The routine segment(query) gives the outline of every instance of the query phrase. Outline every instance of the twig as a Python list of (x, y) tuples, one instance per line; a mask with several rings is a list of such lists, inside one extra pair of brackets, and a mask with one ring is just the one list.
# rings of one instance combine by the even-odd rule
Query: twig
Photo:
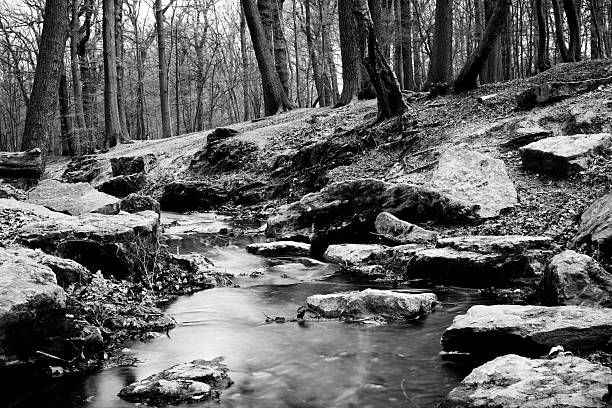
[(70, 364), (70, 362), (62, 358), (40, 351), (37, 350), (36, 353), (45, 357), (63, 362), (63, 363)]
[(425, 153), (435, 150), (439, 148), (439, 146), (435, 146), (433, 147), (416, 152), (405, 157), (403, 158), (406, 159), (411, 158), (422, 154)]
[(406, 172), (406, 174), (410, 174), (418, 171), (421, 170), (425, 169), (434, 165), (440, 161), (437, 159), (435, 160), (430, 162), (416, 168), (410, 170)]
[(404, 381), (408, 379), (407, 378), (403, 378), (400, 383), (403, 394), (407, 400), (411, 403), (417, 408), (421, 408), (419, 405), (408, 396), (406, 391), (404, 387)]

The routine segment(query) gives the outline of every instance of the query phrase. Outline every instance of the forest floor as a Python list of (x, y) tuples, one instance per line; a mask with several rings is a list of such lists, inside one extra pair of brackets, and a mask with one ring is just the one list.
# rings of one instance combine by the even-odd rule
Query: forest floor
[[(152, 180), (147, 192), (159, 199), (165, 185), (173, 181), (202, 181), (226, 190), (256, 186), (265, 200), (254, 207), (259, 208), (299, 199), (303, 194), (317, 190), (329, 182), (368, 177), (394, 182), (426, 183), (435, 169), (438, 157), (450, 146), (464, 144), (469, 148), (502, 160), (518, 192), (519, 203), (514, 210), (480, 224), (449, 228), (437, 225), (425, 225), (446, 235), (477, 234), (549, 235), (564, 247), (575, 234), (582, 211), (612, 185), (612, 159), (601, 156), (585, 171), (563, 179), (523, 170), (517, 146), (512, 144), (517, 126), (540, 126), (552, 131), (553, 135), (606, 132), (612, 131), (612, 85), (603, 85), (592, 91), (575, 95), (553, 103), (527, 110), (518, 109), (516, 98), (517, 94), (531, 87), (553, 81), (576, 81), (612, 77), (612, 61), (605, 60), (557, 65), (544, 73), (526, 79), (486, 85), (474, 91), (457, 95), (451, 94), (429, 99), (425, 93), (407, 94), (408, 110), (401, 118), (370, 126), (376, 116), (376, 101), (362, 101), (340, 108), (302, 108), (252, 122), (246, 122), (228, 126), (240, 133), (231, 139), (255, 146), (255, 152), (240, 153), (240, 148), (228, 151), (228, 155), (238, 155), (237, 160), (207, 165), (193, 165), (194, 155), (205, 150), (210, 131), (188, 134), (160, 140), (140, 141), (119, 146), (96, 156), (107, 169), (99, 178), (98, 183), (110, 176), (109, 160), (116, 157), (152, 154), (157, 156), (159, 167), (149, 176)], [(60, 178), (68, 162), (66, 158), (51, 161), (47, 177)], [(497, 95), (485, 102), (479, 102), (480, 96)]]

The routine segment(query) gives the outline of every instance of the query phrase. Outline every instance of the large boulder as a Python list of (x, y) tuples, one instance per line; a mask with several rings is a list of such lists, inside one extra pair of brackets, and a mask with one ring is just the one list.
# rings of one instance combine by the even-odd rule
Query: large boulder
[(455, 146), (445, 150), (439, 159), (439, 164), (433, 175), (432, 185), (451, 198), (463, 203), (467, 206), (475, 208), (476, 215), (482, 218), (489, 218), (499, 216), (501, 211), (512, 208), (518, 203), (517, 193), (512, 182), (506, 172), (504, 163), (500, 160), (465, 148), (461, 146)]
[(117, 214), (119, 211), (119, 199), (96, 190), (88, 183), (63, 183), (56, 180), (49, 179), (41, 181), (29, 194), (28, 203), (41, 205), (55, 211), (66, 213), (72, 215), (78, 215), (90, 213), (111, 214)]
[(102, 270), (105, 274), (126, 277), (142, 266), (142, 256), (148, 251), (156, 251), (159, 238), (159, 215), (149, 210), (138, 214), (122, 213), (115, 216), (92, 213), (76, 216), (69, 216), (51, 211), (45, 212), (43, 207), (11, 200), (0, 200), (0, 214), (4, 210), (18, 218), (29, 211), (37, 216), (27, 217), (28, 221), (12, 229), (11, 236), (17, 243), (30, 248), (38, 248), (46, 253), (73, 260), (93, 271)]
[(516, 355), (510, 354), (492, 360), (475, 369), (455, 388), (450, 392), (439, 408), (477, 408), (485, 407), (508, 408), (553, 408), (598, 408), (609, 407), (609, 385), (612, 381), (612, 370), (600, 364), (595, 364), (575, 356), (562, 354), (552, 359), (531, 359)]
[(209, 210), (227, 203), (230, 199), (229, 193), (225, 190), (208, 182), (190, 181), (176, 181), (165, 185), (160, 201), (161, 206), (164, 210), (181, 212), (195, 210)]
[(161, 210), (160, 203), (156, 200), (149, 196), (132, 193), (126, 197), (121, 200), (120, 205), (120, 209), (127, 212), (132, 213), (138, 213), (144, 211), (153, 211), (159, 214)]
[(227, 140), (221, 140), (214, 143), (210, 144), (203, 150), (195, 153), (190, 165), (193, 169), (204, 166), (215, 171), (223, 171), (239, 169), (244, 167), (255, 160), (259, 148), (257, 144), (253, 142), (235, 139), (229, 139)]
[(84, 182), (91, 183), (96, 187), (98, 185), (97, 180), (102, 180), (108, 177), (111, 173), (111, 166), (109, 160), (104, 160), (92, 155), (86, 155), (73, 158), (68, 164), (62, 176), (62, 181), (69, 183), (73, 183)]
[(378, 244), (336, 244), (328, 246), (322, 258), (328, 262), (343, 265), (355, 265), (366, 264), (378, 257), (388, 248)]
[(552, 258), (551, 262), (547, 267), (540, 285), (539, 292), (541, 302), (546, 305), (575, 305), (597, 307), (595, 306), (612, 307), (612, 275), (603, 269), (599, 263), (589, 256), (571, 250), (567, 250)]
[(574, 241), (578, 244), (584, 244), (591, 245), (603, 255), (607, 257), (612, 257), (612, 192), (595, 201), (582, 215), (580, 225)]
[(92, 276), (91, 272), (86, 268), (78, 263), (70, 259), (66, 259), (47, 254), (41, 251), (17, 246), (13, 246), (4, 249), (0, 248), (0, 252), (9, 253), (17, 257), (26, 257), (31, 259), (36, 262), (48, 267), (55, 273), (58, 285), (65, 288), (72, 284), (82, 285), (86, 284), (91, 280)]
[(608, 133), (600, 133), (598, 134), (582, 134), (567, 136), (560, 136), (543, 139), (532, 143), (520, 148), (522, 162), (524, 167), (538, 172), (547, 173), (554, 175), (564, 175), (579, 171), (586, 169), (594, 157), (612, 146), (612, 134)]
[(375, 218), (375, 225), (376, 233), (378, 234), (386, 241), (394, 244), (425, 243), (435, 242), (437, 238), (437, 233), (434, 231), (427, 230), (416, 225), (400, 219), (387, 212), (382, 212)]
[(118, 197), (125, 197), (133, 193), (136, 193), (144, 189), (147, 183), (147, 176), (143, 173), (138, 173), (136, 174), (122, 175), (110, 178), (99, 185), (99, 191)]
[(10, 251), (0, 249), (0, 355), (30, 353), (45, 343), (49, 337), (56, 335), (61, 331), (66, 305), (66, 297), (62, 288), (58, 286), (55, 275), (50, 268), (26, 256), (15, 254)]
[(124, 176), (141, 173), (147, 173), (154, 169), (157, 165), (157, 157), (153, 154), (147, 154), (139, 156), (126, 156), (114, 158), (110, 160), (113, 176)]
[(552, 238), (510, 235), (511, 236), (464, 236), (439, 239), (436, 248), (423, 249), (415, 253), (407, 268), (406, 278), (422, 278), (436, 283), (451, 284), (472, 287), (487, 287), (492, 286), (503, 287), (536, 283), (540, 278), (549, 260), (553, 254), (553, 243)]
[(437, 296), (431, 293), (420, 293), (416, 294), (374, 289), (366, 289), (362, 291), (336, 293), (325, 295), (314, 295), (307, 298), (308, 307), (318, 313), (323, 317), (332, 318), (340, 318), (348, 320), (404, 320), (417, 318), (435, 309), (437, 302)]
[(178, 364), (168, 369), (139, 381), (133, 383), (123, 388), (119, 393), (119, 397), (130, 402), (137, 402), (155, 406), (162, 405), (201, 401), (209, 399), (218, 399), (222, 391), (233, 384), (227, 373), (227, 367), (221, 363), (221, 358), (210, 361), (202, 360), (195, 360), (189, 363)]
[(29, 197), (26, 192), (9, 184), (4, 184), (0, 184), (0, 199), (4, 199), (11, 198), (17, 200), (25, 200)]
[(592, 351), (608, 347), (612, 336), (612, 309), (594, 308), (575, 306), (560, 306), (554, 307), (538, 306), (498, 305), (486, 306), (478, 305), (470, 308), (466, 314), (455, 317), (452, 324), (443, 334), (441, 344), (444, 351), (465, 353), (486, 357), (497, 356), (512, 353), (530, 357), (536, 357), (547, 354), (551, 348), (560, 345), (571, 351)]
[(374, 222), (380, 212), (388, 212), (400, 218), (413, 221), (426, 220), (434, 220), (453, 222), (472, 220), (476, 214), (470, 206), (449, 197), (434, 189), (410, 184), (394, 184), (375, 179), (359, 179), (332, 183), (318, 192), (307, 194), (299, 201), (280, 207), (268, 220), (267, 236), (279, 239), (290, 239), (298, 237), (323, 245), (361, 239), (371, 239), (371, 234), (375, 229)]
[(307, 243), (292, 241), (274, 241), (276, 242), (253, 243), (246, 246), (247, 252), (264, 256), (310, 256), (311, 245)]

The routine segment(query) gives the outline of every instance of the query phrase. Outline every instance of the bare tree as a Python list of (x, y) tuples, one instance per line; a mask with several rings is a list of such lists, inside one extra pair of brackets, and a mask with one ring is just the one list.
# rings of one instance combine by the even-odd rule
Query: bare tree
[(163, 8), (162, 0), (155, 0), (155, 15), (157, 36), (158, 52), (158, 64), (160, 99), (162, 130), (162, 137), (166, 138), (172, 136), (168, 91), (168, 66), (166, 60), (166, 53), (164, 21), (164, 15), (165, 13), (174, 1), (175, 0), (171, 0), (167, 6)]
[(339, 100), (335, 106), (340, 107), (351, 103), (357, 96), (360, 90), (361, 66), (357, 29), (353, 12), (352, 0), (339, 0), (338, 4), (340, 35), (340, 43), (342, 63), (342, 78), (343, 86), (342, 93)]
[(115, 7), (114, 0), (103, 0), (103, 48), (104, 56), (103, 60), (104, 64), (104, 105), (105, 127), (104, 148), (114, 147), (119, 142), (127, 139), (122, 133), (117, 100), (117, 64), (115, 38)]
[(453, 9), (452, 0), (436, 0), (435, 19), (435, 24), (428, 79), (428, 84), (443, 83), (450, 83), (453, 73), (452, 62), (452, 45)]

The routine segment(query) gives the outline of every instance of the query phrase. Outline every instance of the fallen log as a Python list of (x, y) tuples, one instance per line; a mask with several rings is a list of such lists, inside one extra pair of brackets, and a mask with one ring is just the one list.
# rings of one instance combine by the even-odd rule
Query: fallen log
[(0, 177), (5, 178), (40, 178), (42, 170), (42, 157), (40, 148), (36, 148), (23, 152), (0, 152)]
[(516, 97), (516, 101), (519, 107), (523, 109), (530, 109), (536, 106), (545, 104), (571, 96), (592, 91), (602, 85), (612, 83), (612, 76), (608, 77), (581, 81), (565, 82), (549, 82), (532, 87), (520, 93)]

